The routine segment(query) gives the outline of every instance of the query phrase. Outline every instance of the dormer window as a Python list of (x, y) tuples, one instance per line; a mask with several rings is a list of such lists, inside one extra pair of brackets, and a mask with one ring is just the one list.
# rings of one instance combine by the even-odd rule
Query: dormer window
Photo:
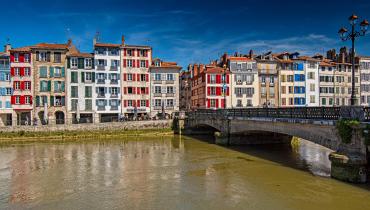
[(158, 60), (155, 61), (155, 66), (158, 67), (160, 67), (160, 61)]
[(288, 56), (286, 55), (284, 55), (283, 58), (284, 60), (288, 60)]

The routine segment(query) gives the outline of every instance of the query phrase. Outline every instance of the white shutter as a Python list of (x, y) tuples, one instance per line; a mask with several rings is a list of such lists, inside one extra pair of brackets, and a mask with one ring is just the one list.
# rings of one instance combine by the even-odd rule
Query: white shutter
[(166, 87), (167, 86), (161, 86), (161, 93), (164, 94), (167, 92)]

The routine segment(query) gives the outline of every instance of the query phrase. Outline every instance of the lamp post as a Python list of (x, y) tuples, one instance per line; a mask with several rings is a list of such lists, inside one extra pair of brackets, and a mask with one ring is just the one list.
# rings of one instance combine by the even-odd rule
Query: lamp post
[(344, 27), (339, 30), (339, 34), (342, 41), (346, 41), (351, 40), (352, 42), (351, 56), (352, 62), (352, 81), (351, 102), (351, 106), (354, 106), (355, 104), (356, 99), (355, 94), (355, 42), (356, 38), (367, 35), (366, 34), (367, 29), (368, 30), (369, 23), (365, 18), (360, 24), (360, 31), (356, 31), (356, 26), (358, 23), (358, 19), (359, 19), (357, 15), (354, 14), (348, 18), (351, 26), (351, 30), (348, 34), (348, 30)]

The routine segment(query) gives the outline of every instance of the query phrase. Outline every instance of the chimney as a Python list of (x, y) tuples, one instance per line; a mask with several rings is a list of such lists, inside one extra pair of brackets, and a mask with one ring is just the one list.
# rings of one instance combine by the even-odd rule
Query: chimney
[(121, 40), (122, 45), (125, 45), (125, 39), (124, 35), (122, 35)]
[(8, 42), (8, 44), (4, 45), (4, 52), (7, 53), (11, 50), (11, 46)]
[(67, 43), (68, 47), (70, 47), (72, 44), (72, 40), (70, 39), (69, 38)]

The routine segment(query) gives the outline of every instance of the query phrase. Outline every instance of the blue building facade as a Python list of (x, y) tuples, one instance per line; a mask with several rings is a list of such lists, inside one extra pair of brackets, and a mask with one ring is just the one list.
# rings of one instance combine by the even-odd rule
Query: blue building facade
[(11, 80), (10, 71), (10, 54), (9, 56), (10, 45), (5, 45), (4, 52), (0, 52), (0, 126), (8, 125), (12, 125), (12, 114), (13, 112), (11, 102), (11, 98), (13, 91)]

